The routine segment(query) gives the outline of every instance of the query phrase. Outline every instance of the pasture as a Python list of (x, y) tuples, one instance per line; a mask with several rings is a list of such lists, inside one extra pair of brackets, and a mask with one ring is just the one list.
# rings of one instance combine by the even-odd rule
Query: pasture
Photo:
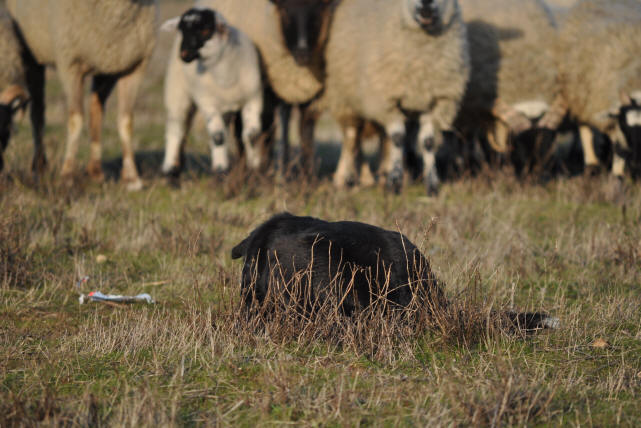
[[(134, 127), (137, 160), (146, 188), (130, 194), (119, 183), (120, 146), (115, 125), (115, 100), (108, 101), (104, 132), (105, 184), (92, 183), (80, 168), (72, 188), (59, 179), (65, 136), (65, 102), (54, 70), (48, 73), (45, 144), (50, 166), (40, 185), (30, 175), (32, 147), (28, 120), (23, 120), (5, 155), (5, 169), (0, 180), (0, 426), (89, 426), (415, 425), (424, 426), (508, 425), (637, 426), (641, 423), (641, 192), (640, 184), (627, 181), (621, 194), (608, 177), (560, 177), (542, 185), (531, 179), (517, 180), (509, 167), (445, 183), (438, 197), (425, 198), (423, 184), (409, 184), (399, 196), (377, 187), (337, 191), (330, 182), (338, 151), (336, 130), (328, 120), (322, 122), (317, 133), (321, 175), (317, 180), (282, 181), (233, 171), (224, 179), (208, 174), (209, 152), (203, 127), (197, 120), (187, 147), (187, 172), (176, 189), (160, 175), (165, 115), (162, 99), (163, 75), (172, 35), (162, 34), (138, 99)], [(440, 331), (407, 331), (378, 319), (337, 331), (322, 323), (309, 323), (302, 331), (286, 320), (259, 330), (239, 316), (240, 262), (231, 260), (230, 251), (249, 231), (272, 215), (283, 210), (330, 220), (356, 220), (403, 232), (427, 255), (449, 298), (478, 309), (479, 320)], [(523, 336), (484, 326), (483, 315), (490, 307), (545, 311), (561, 319), (561, 329)], [(156, 301), (155, 305), (78, 304), (77, 279), (91, 277), (81, 290), (130, 295), (147, 291)], [(181, 13), (187, 2), (161, 1), (161, 20)], [(89, 151), (85, 126), (78, 165), (84, 165)]]

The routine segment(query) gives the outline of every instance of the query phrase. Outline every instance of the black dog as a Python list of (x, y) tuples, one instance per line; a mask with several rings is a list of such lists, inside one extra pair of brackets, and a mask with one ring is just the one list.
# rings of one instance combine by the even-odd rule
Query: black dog
[[(375, 302), (383, 302), (386, 308), (395, 309), (407, 308), (413, 301), (422, 305), (432, 314), (447, 308), (447, 300), (426, 259), (409, 239), (397, 231), (390, 231), (363, 223), (346, 221), (330, 222), (310, 217), (297, 217), (285, 212), (274, 216), (251, 232), (249, 236), (232, 249), (232, 259), (244, 258), (241, 287), (245, 304), (249, 306), (256, 300), (262, 304), (269, 293), (283, 293), (285, 302), (294, 302), (307, 311), (314, 310), (315, 305), (322, 305), (333, 297), (344, 314), (349, 316), (358, 308), (365, 308)], [(559, 320), (540, 313), (518, 313), (508, 312), (507, 316), (521, 328), (530, 329), (556, 326)]]

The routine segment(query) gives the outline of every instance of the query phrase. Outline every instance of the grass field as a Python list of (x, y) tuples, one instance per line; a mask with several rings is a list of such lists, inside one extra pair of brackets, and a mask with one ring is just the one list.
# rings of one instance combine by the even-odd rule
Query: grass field
[[(530, 425), (637, 426), (641, 425), (641, 210), (641, 185), (628, 182), (623, 195), (615, 193), (607, 177), (559, 179), (540, 186), (516, 180), (508, 169), (446, 184), (438, 198), (425, 199), (421, 185), (409, 185), (401, 196), (387, 194), (378, 188), (335, 191), (326, 175), (316, 182), (278, 183), (269, 178), (248, 178), (236, 173), (222, 181), (203, 173), (209, 159), (203, 131), (196, 126), (189, 144), (190, 170), (179, 189), (169, 186), (158, 173), (163, 147), (162, 75), (170, 36), (163, 35), (138, 102), (135, 133), (145, 190), (128, 194), (115, 179), (96, 185), (80, 177), (70, 190), (57, 176), (64, 144), (64, 101), (54, 71), (49, 78), (46, 143), (51, 168), (40, 186), (34, 185), (28, 169), (32, 150), (27, 120), (5, 153), (6, 169), (0, 181), (0, 425), (182, 426), (239, 425)], [(450, 299), (485, 309), (513, 307), (519, 310), (544, 310), (561, 319), (562, 329), (524, 336), (484, 329), (447, 334), (432, 330), (412, 331), (400, 336), (389, 335), (383, 322), (360, 329), (349, 339), (334, 340), (321, 325), (303, 333), (293, 328), (251, 329), (239, 321), (240, 262), (230, 260), (230, 249), (255, 226), (281, 210), (333, 220), (352, 219), (402, 231), (428, 256)], [(149, 292), (158, 302), (154, 305), (113, 306), (96, 303), (79, 305), (75, 282), (86, 274), (91, 278), (81, 291), (130, 294)], [(110, 177), (117, 176), (119, 151), (112, 100), (105, 128), (105, 165)], [(337, 157), (332, 128), (325, 124), (320, 133), (323, 161), (329, 171)], [(165, 18), (179, 12), (186, 2), (164, 2), (160, 14)], [(80, 164), (88, 157), (84, 146)]]

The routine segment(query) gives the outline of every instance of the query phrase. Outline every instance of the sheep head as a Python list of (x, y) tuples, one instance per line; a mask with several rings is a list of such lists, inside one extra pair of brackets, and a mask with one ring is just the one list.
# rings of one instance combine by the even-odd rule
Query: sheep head
[(16, 114), (24, 112), (28, 103), (29, 99), (26, 93), (22, 87), (18, 85), (11, 85), (0, 93), (0, 170), (2, 170), (3, 164), (3, 159), (2, 155), (9, 141), (11, 135), (13, 123), (13, 119)]
[(456, 0), (403, 0), (403, 4), (408, 24), (412, 27), (418, 27), (431, 35), (437, 36), (447, 27), (449, 22), (459, 13), (459, 8)]
[(634, 179), (641, 177), (641, 104), (639, 100), (641, 97), (640, 93), (622, 95), (621, 100), (623, 104), (615, 115), (614, 115), (625, 138), (627, 143), (628, 151), (627, 155), (628, 159), (628, 165)]
[(281, 28), (285, 44), (299, 66), (310, 66), (316, 59), (316, 55), (321, 55), (326, 41), (333, 11), (334, 5), (338, 0), (270, 0), (276, 7), (280, 18)]
[(161, 28), (166, 31), (179, 30), (182, 34), (182, 39), (180, 49), (180, 56), (183, 61), (188, 63), (200, 58), (210, 58), (219, 55), (227, 39), (228, 31), (228, 27), (224, 18), (217, 12), (208, 8), (191, 8), (178, 17), (170, 19), (163, 24)]

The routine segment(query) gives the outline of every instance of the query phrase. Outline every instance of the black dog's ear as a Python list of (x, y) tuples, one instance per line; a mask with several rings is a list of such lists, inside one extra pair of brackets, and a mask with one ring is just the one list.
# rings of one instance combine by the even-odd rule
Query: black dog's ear
[(247, 237), (233, 248), (231, 253), (232, 259), (237, 259), (246, 256), (247, 248), (249, 241), (249, 237)]

